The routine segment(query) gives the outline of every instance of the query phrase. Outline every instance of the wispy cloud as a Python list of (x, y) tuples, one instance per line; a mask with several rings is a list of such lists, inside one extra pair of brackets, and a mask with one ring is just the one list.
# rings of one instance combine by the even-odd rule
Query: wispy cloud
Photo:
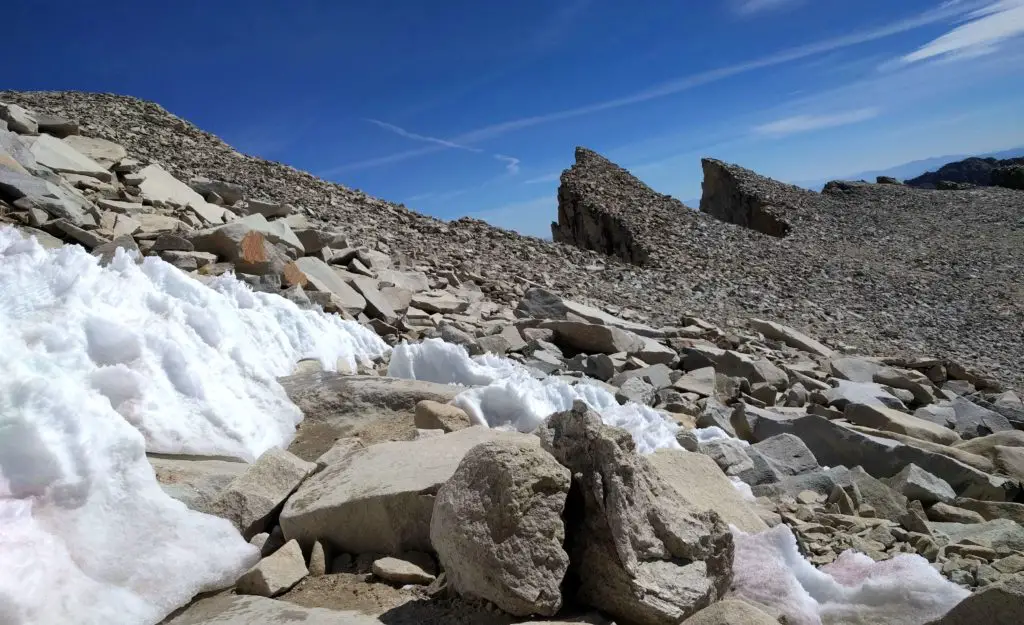
[(520, 170), (520, 159), (502, 154), (494, 154), (494, 158), (505, 163), (507, 173), (511, 175), (517, 175)]
[[(455, 137), (449, 142), (461, 145), (472, 144), (516, 131), (544, 124), (625, 107), (669, 96), (700, 86), (756, 70), (774, 66), (885, 38), (964, 14), (980, 6), (979, 2), (947, 2), (937, 8), (875, 28), (784, 50), (770, 55), (665, 82), (625, 96), (544, 114), (505, 121), (477, 129)], [(343, 171), (373, 167), (402, 161), (450, 148), (436, 143), (434, 145), (340, 166), (322, 173), (328, 176)]]
[(966, 22), (901, 58), (902, 63), (912, 63), (935, 58), (958, 57), (972, 58), (993, 52), (999, 44), (1009, 39), (1024, 35), (1024, 0), (998, 0), (968, 14)]
[[(365, 121), (399, 136), (413, 140), (428, 143), (443, 149), (453, 149), (482, 154), (487, 152), (485, 150), (460, 142), (453, 141), (412, 132), (393, 124), (368, 117)], [(505, 163), (506, 172), (510, 175), (515, 175), (519, 173), (521, 160), (512, 156), (496, 153), (491, 155), (495, 159)], [(362, 163), (365, 167), (385, 163), (381, 162), (389, 157), (383, 157), (378, 159), (371, 159)], [(423, 149), (413, 152), (423, 153)]]
[(769, 11), (778, 10), (785, 8), (789, 8), (803, 3), (804, 0), (737, 0), (734, 4), (734, 12), (742, 16), (748, 16)]
[(859, 123), (876, 117), (881, 113), (880, 109), (874, 107), (821, 115), (799, 115), (785, 118), (757, 126), (753, 129), (756, 134), (779, 137), (805, 132)]
[(552, 182), (560, 180), (562, 171), (558, 171), (525, 180), (522, 184), (539, 184)]

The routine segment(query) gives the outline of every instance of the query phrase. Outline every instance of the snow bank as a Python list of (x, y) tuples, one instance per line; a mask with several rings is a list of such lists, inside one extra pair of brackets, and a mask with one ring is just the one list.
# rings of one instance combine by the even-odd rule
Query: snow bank
[(631, 433), (641, 453), (649, 453), (659, 448), (679, 448), (675, 437), (679, 427), (651, 408), (634, 403), (619, 405), (613, 394), (601, 387), (585, 381), (573, 385), (556, 378), (534, 379), (526, 368), (508, 359), (487, 355), (470, 358), (464, 348), (438, 339), (427, 339), (420, 343), (404, 343), (394, 349), (389, 367), (390, 376), (442, 383), (475, 386), (456, 396), (452, 403), (464, 409), (476, 423), (493, 427), (510, 427), (526, 432), (534, 430), (552, 413), (570, 409), (574, 400), (582, 400), (601, 415), (604, 423), (625, 429)]
[(145, 456), (145, 450), (254, 457), (269, 447), (287, 442), (300, 415), (275, 380), (302, 357), (317, 357), (330, 369), (339, 358), (351, 361), (383, 352), (387, 347), (368, 331), (327, 316), (301, 310), (279, 297), (253, 293), (229, 277), (219, 279), (211, 290), (156, 258), (137, 265), (122, 252), (106, 269), (76, 245), (49, 252), (9, 228), (0, 230), (0, 564), (0, 624), (81, 623), (154, 623), (198, 592), (231, 584), (258, 556), (227, 521), (194, 512), (163, 493)]
[(756, 534), (746, 534), (733, 528), (735, 547), (733, 590), (740, 597), (765, 605), (786, 616), (790, 625), (827, 625), (831, 623), (884, 623), (888, 625), (921, 625), (940, 617), (971, 593), (946, 579), (923, 558), (916, 555), (900, 555), (890, 560), (875, 562), (865, 555), (849, 551), (844, 552), (833, 564), (817, 569), (801, 556), (791, 530), (784, 524)]

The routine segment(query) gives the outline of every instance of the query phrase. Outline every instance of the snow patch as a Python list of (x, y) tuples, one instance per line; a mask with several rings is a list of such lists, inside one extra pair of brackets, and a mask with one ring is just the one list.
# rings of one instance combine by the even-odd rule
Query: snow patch
[(920, 625), (941, 617), (971, 593), (945, 578), (920, 556), (903, 554), (886, 561), (875, 562), (865, 554), (844, 551), (833, 564), (817, 569), (799, 553), (795, 537), (787, 526), (780, 525), (756, 534), (747, 534), (733, 528), (735, 545), (733, 590), (739, 597), (770, 607), (773, 611), (783, 614), (791, 625), (820, 625), (830, 623), (884, 623), (888, 625)]
[(631, 433), (640, 453), (650, 453), (659, 448), (679, 448), (675, 437), (680, 427), (651, 408), (634, 403), (620, 405), (613, 395), (598, 385), (584, 381), (571, 385), (563, 380), (550, 377), (540, 380), (533, 378), (525, 367), (511, 360), (489, 354), (471, 358), (462, 346), (447, 343), (439, 339), (427, 339), (420, 343), (404, 343), (396, 347), (392, 354), (388, 373), (392, 376), (433, 382), (474, 386), (456, 396), (452, 403), (466, 411), (476, 423), (493, 427), (507, 427), (527, 432), (537, 429), (551, 413), (569, 410), (575, 400), (582, 400), (599, 413), (606, 424), (625, 429)]
[(269, 447), (287, 443), (301, 415), (275, 380), (303, 357), (317, 357), (326, 368), (383, 353), (388, 347), (369, 331), (325, 315), (300, 309), (281, 297), (254, 293), (228, 275), (213, 281), (211, 289), (154, 257), (137, 264), (121, 251), (105, 269), (78, 245), (48, 251), (9, 227), (0, 232), (0, 462), (0, 624), (74, 623), (154, 623), (197, 593), (229, 585), (259, 558), (254, 547), (246, 543), (228, 521), (191, 511), (161, 491), (145, 451), (221, 455), (253, 459)]

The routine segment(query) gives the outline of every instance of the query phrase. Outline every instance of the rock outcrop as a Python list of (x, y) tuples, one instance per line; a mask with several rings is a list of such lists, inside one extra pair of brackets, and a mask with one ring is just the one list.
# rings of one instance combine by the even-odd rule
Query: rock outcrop
[(797, 187), (776, 182), (741, 167), (705, 157), (702, 161), (704, 174), (700, 211), (723, 221), (739, 225), (770, 236), (781, 237), (788, 235), (793, 226), (791, 214), (816, 200), (814, 194)]

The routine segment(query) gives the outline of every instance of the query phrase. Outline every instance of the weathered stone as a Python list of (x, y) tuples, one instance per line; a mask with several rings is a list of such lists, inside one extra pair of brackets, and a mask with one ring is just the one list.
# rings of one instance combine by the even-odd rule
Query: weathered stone
[(999, 518), (980, 523), (967, 524), (945, 523), (931, 523), (932, 529), (948, 536), (951, 544), (960, 543), (978, 545), (998, 550), (1005, 549), (1012, 551), (1024, 551), (1024, 526), (1010, 519), (1004, 518)]
[[(767, 197), (759, 191), (757, 184), (749, 181), (761, 179), (760, 176), (740, 167), (709, 158), (703, 158), (702, 163), (704, 175), (700, 211), (725, 222), (732, 223), (772, 236), (783, 237), (789, 233), (791, 226), (787, 214), (790, 208), (780, 195), (775, 198)], [(775, 186), (786, 186), (770, 181)], [(800, 192), (794, 187), (794, 193)]]
[(101, 266), (107, 266), (115, 257), (118, 249), (122, 249), (129, 253), (137, 254), (137, 258), (141, 258), (142, 254), (137, 244), (131, 235), (123, 234), (110, 241), (99, 245), (94, 248), (91, 253), (100, 259)]
[(212, 180), (202, 177), (196, 177), (189, 180), (189, 186), (195, 191), (206, 198), (211, 194), (214, 194), (222, 199), (225, 205), (230, 206), (243, 199), (244, 194), (244, 188), (240, 185), (220, 180)]
[(292, 539), (271, 555), (263, 559), (255, 566), (239, 578), (236, 583), (236, 590), (239, 594), (269, 597), (274, 597), (287, 591), (307, 576), (308, 572), (302, 552), (298, 542)]
[(422, 429), (439, 429), (447, 433), (470, 427), (472, 423), (470, 417), (462, 409), (452, 405), (429, 400), (422, 400), (415, 405), (415, 427)]
[(244, 536), (248, 537), (268, 529), (267, 523), (285, 501), (316, 468), (314, 463), (306, 462), (286, 451), (276, 448), (272, 448), (265, 452), (227, 487), (212, 505), (212, 513), (229, 520)]
[(510, 440), (481, 443), (467, 453), (453, 475), (438, 492), (431, 524), (431, 541), (454, 589), (461, 594), (490, 601), (506, 612), (520, 616), (533, 614), (552, 615), (562, 606), (560, 587), (570, 561), (563, 548), (565, 533), (562, 516), (570, 484), (570, 472), (537, 445)]
[(969, 453), (979, 455), (988, 458), (993, 458), (996, 452), (996, 446), (1024, 448), (1024, 431), (1016, 430), (1010, 430), (1008, 431), (1002, 431), (988, 435), (975, 438), (955, 444), (956, 449)]
[(1012, 520), (1024, 526), (1024, 503), (1019, 503), (1004, 501), (984, 501), (968, 498), (958, 498), (954, 503), (956, 506), (979, 513), (985, 520), (990, 520), (1003, 518)]
[(961, 440), (959, 435), (947, 428), (902, 412), (879, 405), (871, 405), (855, 403), (848, 403), (845, 408), (844, 415), (850, 422), (877, 429), (895, 432), (924, 440), (947, 445), (955, 444)]
[(175, 178), (158, 164), (151, 164), (139, 171), (137, 175), (142, 181), (138, 184), (143, 200), (153, 203), (161, 203), (183, 208), (192, 204), (204, 203), (205, 199), (184, 183)]
[(46, 227), (53, 233), (80, 244), (88, 250), (93, 249), (110, 241), (95, 231), (91, 231), (85, 230), (73, 224), (65, 219), (58, 219), (48, 223)]
[(774, 471), (782, 475), (793, 476), (811, 472), (820, 468), (815, 456), (799, 437), (789, 434), (779, 434), (754, 444), (750, 447), (760, 454)]
[(322, 469), (332, 464), (338, 463), (365, 446), (363, 442), (359, 439), (354, 437), (341, 437), (329, 449), (318, 457), (315, 461), (318, 469)]
[(430, 313), (453, 314), (464, 312), (469, 306), (469, 302), (458, 298), (446, 292), (431, 292), (427, 293), (415, 293), (411, 299), (411, 305), (419, 309)]
[(878, 371), (884, 368), (884, 365), (874, 360), (855, 357), (843, 357), (830, 360), (828, 364), (829, 370), (833, 376), (847, 381), (862, 383), (870, 383), (874, 381), (874, 374)]
[(650, 463), (665, 484), (673, 489), (696, 510), (711, 510), (717, 513), (726, 524), (734, 525), (744, 532), (758, 532), (768, 528), (742, 497), (739, 491), (710, 457), (703, 454), (671, 449), (661, 449), (647, 457)]
[(651, 338), (640, 336), (643, 346), (642, 348), (629, 352), (630, 355), (638, 358), (648, 364), (661, 364), (668, 365), (679, 360), (678, 354), (672, 349)]
[(947, 503), (952, 501), (956, 498), (956, 494), (947, 482), (923, 470), (915, 464), (909, 464), (891, 478), (885, 480), (891, 488), (912, 500), (918, 500), (927, 505), (939, 502)]
[(578, 401), (572, 410), (552, 415), (539, 431), (545, 448), (573, 473), (573, 484), (566, 512), (570, 573), (578, 582), (576, 597), (580, 602), (606, 612), (619, 619), (643, 625), (678, 623), (722, 597), (732, 578), (732, 536), (716, 512), (698, 512), (659, 476), (647, 460), (635, 453), (635, 445), (629, 433), (602, 425), (600, 417)]
[(64, 138), (73, 135), (77, 135), (79, 132), (78, 124), (58, 116), (47, 114), (37, 113), (33, 115), (38, 125), (39, 132), (44, 132), (59, 138)]
[(708, 398), (713, 395), (715, 391), (715, 380), (716, 372), (714, 367), (704, 367), (688, 372), (673, 383), (673, 387), (684, 392), (693, 392)]
[(616, 399), (621, 404), (632, 402), (643, 405), (652, 405), (656, 396), (656, 391), (655, 387), (637, 376), (625, 381), (615, 394)]
[(554, 343), (561, 347), (588, 353), (595, 353), (614, 354), (620, 352), (630, 352), (640, 350), (644, 345), (641, 337), (626, 331), (613, 327), (584, 322), (566, 321), (546, 321), (540, 324), (540, 328), (554, 330)]
[(33, 155), (29, 149), (17, 134), (0, 129), (0, 169), (5, 169), (27, 175), (35, 173), (40, 168)]
[(969, 510), (940, 502), (933, 505), (926, 511), (928, 520), (938, 522), (961, 523), (982, 523), (986, 520), (979, 513)]
[(905, 410), (905, 406), (901, 401), (886, 390), (881, 385), (869, 382), (854, 382), (842, 380), (833, 380), (838, 385), (823, 392), (828, 405), (844, 410), (847, 404), (856, 403), (867, 405), (878, 405), (898, 410)]
[(263, 200), (247, 199), (233, 206), (238, 212), (245, 215), (260, 214), (268, 219), (281, 217), (285, 217), (294, 211), (294, 207), (286, 203), (279, 203)]
[(952, 406), (955, 412), (954, 421), (954, 428), (963, 438), (968, 439), (984, 436), (998, 432), (1013, 430), (1013, 427), (1005, 417), (994, 411), (981, 407), (967, 399), (960, 397), (953, 399)]
[(203, 230), (188, 234), (188, 239), (193, 245), (196, 251), (211, 253), (232, 263), (239, 272), (256, 275), (281, 274), (288, 259), (270, 243), (262, 232), (251, 228), (248, 224), (237, 221), (232, 223)]
[(109, 212), (102, 212), (100, 216), (100, 226), (105, 229), (111, 232), (115, 238), (125, 235), (132, 235), (140, 230), (141, 226), (139, 221), (126, 215)]
[(430, 290), (430, 284), (426, 274), (416, 271), (378, 270), (378, 279), (383, 284), (390, 284), (394, 286), (408, 291), (412, 293), (418, 293)]
[(996, 468), (1000, 473), (1007, 475), (1016, 480), (1024, 482), (1024, 448), (1018, 447), (997, 446), (994, 448), (993, 461)]
[(308, 282), (307, 289), (322, 292), (329, 293), (337, 299), (341, 308), (355, 315), (366, 308), (366, 299), (352, 287), (328, 265), (318, 258), (312, 257), (303, 257), (294, 261), (296, 268), (304, 274)]
[(49, 135), (44, 134), (32, 139), (29, 144), (29, 149), (37, 163), (57, 172), (85, 175), (104, 181), (109, 181), (113, 179), (113, 175), (107, 168), (81, 153), (64, 141)]
[(108, 170), (127, 156), (127, 150), (119, 144), (101, 138), (87, 137), (75, 134), (66, 137), (62, 140), (80, 153)]
[(940, 396), (938, 390), (930, 381), (925, 374), (910, 370), (901, 370), (887, 367), (874, 372), (872, 381), (897, 390), (901, 390), (911, 393), (913, 402), (920, 404), (929, 404), (935, 401)]
[(17, 104), (0, 102), (0, 120), (7, 121), (7, 127), (11, 130), (20, 134), (27, 135), (35, 135), (39, 133), (38, 123), (35, 117), (28, 111)]
[(165, 625), (381, 625), (383, 621), (358, 611), (340, 611), (321, 608), (308, 608), (291, 602), (255, 596), (246, 596), (226, 594), (220, 594), (197, 601), (169, 620)]
[(436, 492), (452, 475), (465, 454), (474, 446), (485, 441), (506, 438), (536, 443), (536, 437), (478, 427), (471, 427), (443, 436), (410, 441), (380, 443), (356, 451), (340, 462), (331, 465), (305, 482), (286, 504), (280, 516), (280, 523), (286, 537), (304, 541), (323, 540), (344, 551), (356, 553), (398, 554), (407, 550), (430, 551), (429, 530)]
[(388, 323), (395, 323), (400, 317), (387, 300), (378, 289), (378, 283), (375, 279), (357, 275), (352, 275), (345, 280), (364, 298), (366, 304), (364, 310), (368, 316), (383, 320)]
[(368, 429), (371, 437), (374, 428), (383, 424), (404, 425), (409, 436), (415, 431), (414, 414), (416, 404), (422, 400), (431, 400), (441, 403), (450, 402), (463, 388), (444, 384), (379, 376), (350, 375), (320, 371), (305, 372), (278, 379), (289, 397), (303, 412), (304, 418), (289, 451), (311, 462), (327, 451), (337, 438), (360, 435)]
[(242, 462), (190, 457), (155, 455), (146, 456), (154, 470), (157, 479), (163, 491), (192, 509), (202, 512), (211, 513), (213, 504), (232, 481), (244, 473), (249, 464)]
[(830, 359), (834, 355), (834, 351), (819, 342), (792, 328), (778, 323), (761, 319), (753, 318), (749, 322), (752, 327), (769, 338), (779, 340), (795, 348)]
[[(374, 575), (384, 580), (398, 584), (428, 585), (435, 580), (436, 576), (428, 572), (413, 562), (389, 556), (374, 561), (371, 570)], [(448, 574), (450, 579), (451, 573), (449, 569)]]
[(43, 211), (54, 218), (65, 219), (77, 226), (96, 225), (97, 220), (90, 212), (92, 208), (87, 200), (75, 192), (39, 178), (6, 168), (0, 166), (0, 199), (4, 199), (24, 210), (35, 208)]
[(726, 599), (706, 608), (684, 621), (682, 625), (778, 625), (779, 621), (745, 601)]

